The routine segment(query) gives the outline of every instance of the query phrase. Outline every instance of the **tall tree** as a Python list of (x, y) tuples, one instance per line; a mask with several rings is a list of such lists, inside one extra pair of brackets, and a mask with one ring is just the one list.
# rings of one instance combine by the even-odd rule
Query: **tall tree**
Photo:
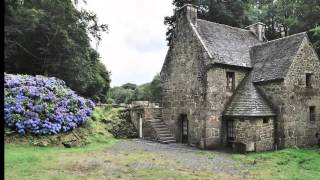
[[(193, 4), (199, 6), (198, 17), (204, 19), (211, 21), (229, 25), (236, 27), (244, 27), (250, 24), (260, 21), (266, 24), (266, 35), (267, 39), (272, 40), (278, 38), (305, 31), (307, 31), (312, 42), (318, 54), (320, 54), (320, 40), (319, 36), (320, 16), (320, 4), (319, 0), (292, 0), (290, 1), (284, 0), (212, 0), (174, 0), (173, 3), (175, 10), (187, 3)], [(172, 36), (176, 21), (174, 14), (172, 17), (166, 17), (164, 22), (168, 27), (167, 34), (167, 41), (170, 42), (173, 36)]]
[(98, 19), (94, 13), (83, 9), (79, 10), (74, 6), (74, 2), (70, 0), (5, 0), (5, 71), (9, 73), (38, 74), (49, 76), (54, 76), (65, 80), (69, 86), (80, 94), (98, 100), (107, 93), (102, 91), (108, 90), (110, 81), (109, 74), (103, 64), (99, 63), (99, 55), (97, 51), (90, 47), (90, 41), (89, 34), (99, 42), (101, 39), (101, 33), (108, 31), (107, 25), (98, 23)]
[(266, 25), (266, 33), (267, 39), (271, 40), (282, 37), (305, 31), (308, 32), (310, 38), (313, 43), (316, 50), (318, 54), (320, 54), (320, 50), (319, 46), (320, 42), (319, 34), (320, 16), (320, 0), (293, 0), (289, 2), (285, 0), (279, 0), (275, 1), (271, 0), (260, 1), (254, 0), (248, 2), (247, 11), (250, 15), (252, 20), (264, 22)]

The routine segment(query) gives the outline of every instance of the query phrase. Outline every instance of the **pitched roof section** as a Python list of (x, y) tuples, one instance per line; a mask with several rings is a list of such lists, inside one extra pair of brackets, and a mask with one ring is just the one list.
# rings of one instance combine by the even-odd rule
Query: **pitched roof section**
[(259, 93), (257, 89), (252, 82), (252, 74), (250, 74), (242, 82), (229, 103), (225, 110), (223, 114), (225, 116), (255, 117), (260, 116), (258, 117), (269, 116), (274, 116), (275, 114), (269, 105), (263, 98)]
[(199, 19), (197, 21), (196, 29), (205, 45), (208, 49), (209, 53), (215, 57), (212, 63), (219, 63), (238, 66), (247, 67), (251, 67), (250, 55), (249, 51), (251, 46), (257, 45), (261, 43), (254, 34), (247, 30), (242, 29), (220, 24)]
[(253, 82), (259, 82), (273, 80), (283, 79), (286, 75), (291, 64), (304, 38), (307, 37), (306, 33), (300, 33), (294, 35), (279, 39), (278, 39), (252, 47), (251, 50), (251, 56), (253, 67), (253, 72), (252, 70), (253, 78)]

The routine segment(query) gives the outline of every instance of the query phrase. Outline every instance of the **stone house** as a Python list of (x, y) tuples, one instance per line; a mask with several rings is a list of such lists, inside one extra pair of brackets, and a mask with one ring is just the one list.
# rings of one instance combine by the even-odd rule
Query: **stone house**
[(183, 142), (206, 149), (215, 149), (239, 143), (244, 144), (247, 151), (262, 151), (295, 146), (303, 147), (314, 146), (317, 142), (316, 133), (320, 131), (320, 61), (305, 32), (270, 41), (265, 39), (263, 23), (257, 23), (243, 29), (207, 21), (197, 18), (197, 8), (192, 5), (186, 5), (176, 12), (177, 22), (173, 38), (160, 74), (163, 88), (161, 105), (162, 121), (167, 127), (174, 138), (179, 142)]

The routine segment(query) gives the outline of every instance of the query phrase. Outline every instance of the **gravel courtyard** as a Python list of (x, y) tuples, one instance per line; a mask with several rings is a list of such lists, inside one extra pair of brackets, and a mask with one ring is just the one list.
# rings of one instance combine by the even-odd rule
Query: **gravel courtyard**
[[(247, 179), (248, 170), (244, 165), (237, 161), (232, 160), (231, 155), (225, 152), (215, 151), (206, 151), (202, 150), (182, 144), (164, 144), (138, 139), (131, 140), (125, 140), (110, 147), (104, 151), (106, 157), (118, 157), (117, 160), (113, 158), (105, 161), (110, 165), (104, 173), (105, 176), (111, 177), (118, 174), (117, 178), (132, 179), (139, 178), (137, 179), (143, 178), (145, 174), (150, 173), (154, 175), (153, 178), (158, 179), (158, 178), (165, 179), (183, 179), (187, 178), (194, 179)], [(123, 161), (126, 168), (120, 167)], [(118, 173), (114, 172), (122, 171)], [(184, 178), (183, 175), (187, 175)]]

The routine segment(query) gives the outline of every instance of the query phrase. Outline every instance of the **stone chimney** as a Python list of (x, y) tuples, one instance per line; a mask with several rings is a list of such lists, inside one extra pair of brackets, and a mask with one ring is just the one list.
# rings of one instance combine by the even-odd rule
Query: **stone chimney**
[(259, 22), (257, 23), (256, 23), (246, 27), (246, 29), (247, 29), (253, 33), (259, 40), (260, 41), (267, 41), (266, 37), (265, 36), (265, 24), (260, 22)]
[(177, 21), (183, 20), (181, 21), (187, 20), (193, 24), (196, 25), (197, 15), (197, 6), (190, 4), (186, 4), (180, 8), (177, 11), (176, 9), (176, 13)]

